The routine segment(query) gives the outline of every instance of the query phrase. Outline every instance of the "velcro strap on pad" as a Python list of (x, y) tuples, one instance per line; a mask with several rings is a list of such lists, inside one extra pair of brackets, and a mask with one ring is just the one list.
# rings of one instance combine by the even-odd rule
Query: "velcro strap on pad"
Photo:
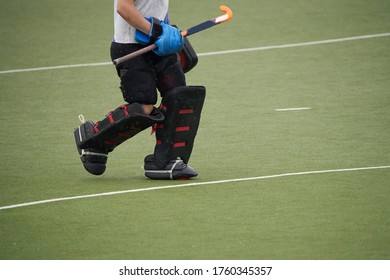
[(150, 39), (150, 43), (154, 43), (163, 32), (163, 29), (160, 23), (160, 19), (159, 21), (158, 19), (153, 17), (152, 20), (152, 24), (150, 34), (149, 33)]

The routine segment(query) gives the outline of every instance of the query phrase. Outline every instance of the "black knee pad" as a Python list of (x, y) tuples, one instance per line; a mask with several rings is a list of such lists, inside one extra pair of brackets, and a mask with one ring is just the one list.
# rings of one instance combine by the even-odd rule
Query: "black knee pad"
[(124, 100), (129, 103), (155, 104), (156, 104), (157, 100), (156, 79), (155, 73), (151, 69), (147, 68), (145, 63), (144, 69), (141, 70), (137, 69), (136, 70), (123, 68), (119, 70), (120, 75), (121, 79), (121, 83), (120, 87), (122, 94)]
[(197, 133), (206, 92), (205, 88), (200, 86), (181, 86), (172, 90), (165, 95), (162, 101), (161, 110), (165, 116), (165, 120), (156, 126), (156, 144), (154, 154), (155, 165), (159, 168), (164, 168), (171, 159), (181, 158), (186, 163), (188, 162), (193, 148), (195, 137)]
[(174, 54), (164, 58), (158, 62), (155, 66), (157, 76), (157, 87), (163, 98), (169, 91), (181, 86), (185, 86), (186, 84), (185, 76), (182, 68), (177, 58), (176, 54)]
[(84, 140), (79, 145), (80, 149), (94, 148), (111, 152), (115, 147), (149, 127), (164, 120), (164, 116), (161, 111), (155, 108), (150, 115), (145, 115), (142, 106), (136, 102), (132, 104), (124, 105), (109, 113), (103, 120), (96, 122), (92, 129), (91, 136)]

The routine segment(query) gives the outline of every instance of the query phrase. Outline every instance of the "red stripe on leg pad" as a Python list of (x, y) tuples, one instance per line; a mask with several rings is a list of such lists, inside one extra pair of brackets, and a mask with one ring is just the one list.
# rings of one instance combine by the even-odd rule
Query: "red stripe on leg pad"
[(125, 116), (128, 116), (129, 114), (128, 109), (126, 105), (124, 105), (120, 107), (124, 110)]
[(93, 125), (93, 129), (94, 133), (98, 133), (100, 131), (98, 127), (99, 123), (100, 122), (96, 122), (94, 126)]
[(179, 114), (190, 114), (194, 112), (194, 109), (181, 109), (180, 111), (179, 109)]
[(178, 132), (189, 131), (190, 130), (190, 126), (184, 126), (182, 127), (176, 127), (176, 131)]
[(115, 122), (111, 114), (107, 116), (109, 117), (108, 118), (111, 124)]
[(179, 143), (174, 143), (174, 148), (182, 147), (186, 146), (186, 142), (177, 142)]

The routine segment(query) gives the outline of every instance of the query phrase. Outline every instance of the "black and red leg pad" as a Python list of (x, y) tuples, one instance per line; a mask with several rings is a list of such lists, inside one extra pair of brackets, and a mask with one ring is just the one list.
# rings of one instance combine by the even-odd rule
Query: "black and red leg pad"
[(118, 107), (118, 108), (108, 114), (103, 120), (96, 122), (92, 129), (93, 130), (90, 136), (79, 144), (79, 148), (84, 149), (93, 148), (106, 150), (107, 152), (111, 152), (115, 147), (149, 127), (157, 123), (161, 123), (164, 119), (164, 116), (159, 109), (154, 109), (150, 115), (145, 115), (142, 106), (137, 103), (133, 103)]
[(161, 123), (156, 125), (156, 144), (154, 154), (154, 159), (157, 167), (163, 169), (171, 159), (181, 158), (186, 163), (189, 161), (200, 121), (202, 108), (204, 103), (206, 91), (205, 87), (199, 86), (180, 86), (168, 92), (162, 100), (161, 111), (165, 116), (165, 120)]

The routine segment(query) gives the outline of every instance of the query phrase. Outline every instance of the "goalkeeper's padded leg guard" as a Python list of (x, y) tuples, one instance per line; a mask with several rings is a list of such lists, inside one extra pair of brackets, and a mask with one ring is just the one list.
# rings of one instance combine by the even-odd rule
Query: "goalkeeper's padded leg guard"
[(160, 169), (164, 169), (170, 161), (179, 158), (187, 165), (192, 151), (200, 120), (203, 105), (205, 97), (205, 88), (200, 86), (180, 86), (167, 93), (162, 100), (161, 110), (165, 116), (165, 120), (161, 123), (156, 125), (156, 144), (154, 152), (154, 164)]
[(93, 126), (91, 136), (81, 142), (79, 146), (81, 149), (94, 148), (105, 150), (109, 152), (113, 151), (115, 147), (156, 123), (160, 123), (164, 120), (164, 116), (159, 110), (155, 108), (150, 115), (145, 115), (142, 106), (137, 103), (126, 105), (124, 105), (111, 112), (102, 120), (98, 122)]
[(103, 174), (106, 168), (107, 157), (109, 152), (113, 151), (115, 147), (147, 128), (156, 123), (162, 122), (164, 118), (163, 114), (159, 110), (155, 108), (150, 115), (145, 115), (141, 105), (137, 103), (122, 106), (111, 112), (102, 121), (95, 123), (91, 121), (84, 122), (82, 117), (83, 124), (76, 128), (74, 132), (76, 144), (81, 160), (86, 170), (90, 173), (95, 175), (99, 175)]

